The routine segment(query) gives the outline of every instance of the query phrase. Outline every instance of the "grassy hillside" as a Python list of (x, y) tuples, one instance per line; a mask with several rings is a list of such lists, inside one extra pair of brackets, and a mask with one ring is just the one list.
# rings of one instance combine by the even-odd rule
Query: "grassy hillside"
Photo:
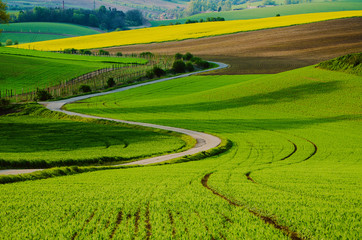
[[(273, 17), (279, 14), (282, 16), (311, 13), (326, 12), (343, 11), (358, 10), (362, 10), (362, 2), (358, 1), (346, 1), (342, 2), (327, 2), (305, 3), (299, 4), (285, 5), (273, 7), (253, 9), (248, 9), (231, 11), (206, 13), (194, 15), (183, 19), (172, 20), (156, 21), (151, 21), (152, 26), (168, 25), (171, 23), (177, 23), (175, 22), (184, 23), (188, 19), (197, 20), (202, 19), (206, 19), (209, 17), (223, 17), (227, 20), (241, 20), (262, 18)], [(260, 5), (260, 2), (256, 2), (254, 3)]]
[(332, 70), (335, 71), (339, 71), (354, 74), (361, 76), (362, 76), (362, 53), (357, 53), (355, 54), (351, 54), (323, 62), (317, 65), (317, 67), (324, 69)]
[(221, 22), (210, 22), (194, 24), (150, 28), (102, 34), (65, 39), (41, 42), (37, 43), (19, 45), (20, 48), (28, 48), (40, 50), (58, 50), (72, 47), (77, 49), (98, 48), (113, 46), (128, 45), (146, 43), (172, 41), (199, 38), (211, 36), (228, 34), (245, 31), (249, 31), (287, 26), (328, 20), (332, 19), (356, 16), (362, 16), (362, 11), (342, 11), (344, 12), (320, 13), (295, 15), (269, 18), (249, 20), (241, 20)]
[[(360, 160), (361, 153), (360, 95), (362, 84), (359, 76), (317, 69), (313, 66), (273, 75), (215, 76), (198, 76), (151, 85), (112, 95), (87, 100), (82, 103), (69, 105), (68, 109), (97, 115), (176, 126), (213, 133), (226, 137), (233, 142), (233, 149), (219, 156), (189, 163), (132, 169), (102, 171), (67, 177), (5, 185), (0, 186), (2, 232), (6, 238), (21, 238), (31, 231), (35, 238), (56, 237), (142, 239), (146, 238), (231, 239), (287, 239), (287, 233), (306, 239), (359, 239), (360, 212), (358, 205), (361, 200), (362, 166)], [(285, 234), (263, 221), (273, 221), (284, 229)]]
[(96, 34), (100, 32), (86, 27), (71, 24), (57, 23), (50, 23), (34, 22), (29, 23), (21, 23), (1, 24), (0, 27), (4, 31), (0, 35), (0, 41), (3, 45), (7, 39), (16, 40), (20, 43), (25, 43), (58, 39), (78, 36), (82, 36)]
[(0, 47), (0, 68), (2, 69), (0, 73), (0, 90), (3, 94), (5, 89), (14, 90), (18, 93), (32, 91), (38, 87), (43, 88), (46, 86), (58, 84), (63, 81), (67, 81), (77, 76), (103, 68), (109, 67), (114, 64), (141, 63), (145, 63), (147, 60), (134, 58), (118, 58), (106, 57), (86, 56), (65, 54), (46, 52), (42, 52), (30, 50), (10, 48)]
[(28, 105), (22, 106), (21, 112), (12, 115), (0, 116), (0, 130), (2, 134), (0, 141), (0, 168), (27, 167), (43, 167), (60, 166), (98, 164), (113, 162), (124, 162), (131, 161), (138, 158), (155, 155), (161, 155), (167, 152), (179, 150), (186, 146), (185, 142), (177, 135), (173, 136), (167, 135), (163, 132), (159, 133), (144, 129), (138, 129), (125, 125), (70, 117), (57, 113), (53, 113), (38, 105)]

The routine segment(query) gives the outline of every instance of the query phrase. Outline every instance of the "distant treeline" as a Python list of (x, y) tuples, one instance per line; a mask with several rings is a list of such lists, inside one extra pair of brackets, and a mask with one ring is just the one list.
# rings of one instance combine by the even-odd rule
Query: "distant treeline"
[(111, 8), (107, 9), (105, 6), (101, 6), (98, 10), (74, 9), (47, 8), (40, 7), (36, 7), (32, 10), (20, 11), (18, 16), (13, 18), (13, 22), (53, 22), (70, 23), (93, 27), (98, 27), (104, 30), (114, 30), (118, 28), (121, 29), (127, 28), (129, 26), (138, 26), (143, 24), (145, 20), (142, 14), (139, 10), (131, 10), (126, 12), (120, 11), (115, 8)]

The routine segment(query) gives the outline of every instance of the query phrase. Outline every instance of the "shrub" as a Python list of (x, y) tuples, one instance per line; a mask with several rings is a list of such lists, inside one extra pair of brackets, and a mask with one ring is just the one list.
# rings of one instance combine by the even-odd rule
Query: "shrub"
[(19, 43), (16, 39), (14, 42), (14, 45), (18, 45)]
[(0, 98), (0, 109), (1, 109), (10, 105), (10, 100)]
[(0, 47), (2, 47), (2, 43), (0, 41)]
[(5, 46), (9, 46), (13, 44), (12, 40), (11, 39), (7, 39), (5, 44), (7, 45)]
[(176, 73), (184, 73), (186, 68), (186, 67), (185, 63), (181, 60), (178, 60), (174, 62), (173, 65), (172, 70)]
[(114, 78), (109, 78), (107, 81), (107, 87), (110, 88), (115, 86), (116, 85), (116, 81), (115, 83)]
[(187, 62), (186, 65), (186, 70), (189, 72), (193, 72), (194, 71), (194, 67), (192, 63), (191, 62)]
[(45, 101), (53, 98), (52, 97), (52, 96), (48, 91), (44, 90), (40, 90), (38, 89), (36, 93), (36, 95), (34, 100), (37, 101)]
[(183, 56), (181, 53), (176, 53), (175, 56), (176, 61), (177, 60), (181, 60)]
[(116, 56), (120, 57), (124, 55), (120, 52), (118, 52), (117, 51)]
[(280, 17), (281, 15), (280, 14), (276, 14), (276, 17)]
[(165, 71), (159, 67), (155, 66), (154, 65), (153, 72), (157, 77), (161, 77), (161, 76), (165, 75)]
[(195, 63), (199, 61), (202, 61), (202, 59), (198, 57), (194, 57), (191, 59), (192, 60), (190, 61)]
[(144, 58), (147, 57), (152, 57), (155, 55), (153, 53), (149, 52), (143, 52), (139, 54), (139, 56)]
[(75, 54), (79, 51), (78, 50), (73, 48), (68, 48), (70, 49), (64, 49), (64, 51), (63, 52), (67, 54)]
[(111, 54), (109, 52), (102, 49), (99, 50), (99, 55), (107, 55), (107, 56)]
[(80, 49), (80, 54), (87, 55), (92, 55), (92, 52), (90, 50), (86, 50), (82, 49), (81, 51)]
[(209, 62), (203, 60), (195, 62), (197, 66), (198, 67), (204, 69), (211, 67), (210, 66)]
[(79, 87), (79, 91), (85, 93), (87, 93), (92, 91), (90, 86), (88, 85), (82, 85)]
[(193, 57), (193, 55), (191, 53), (187, 52), (184, 56), (183, 54), (183, 59), (187, 61), (191, 60)]
[(153, 79), (155, 74), (154, 74), (153, 70), (148, 70), (146, 73), (146, 77), (149, 79)]

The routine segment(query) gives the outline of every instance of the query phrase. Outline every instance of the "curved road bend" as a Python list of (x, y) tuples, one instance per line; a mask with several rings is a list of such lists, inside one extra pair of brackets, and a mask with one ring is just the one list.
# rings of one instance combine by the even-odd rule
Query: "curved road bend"
[[(228, 67), (228, 65), (223, 63), (213, 62), (219, 65), (218, 67), (201, 71), (181, 75), (139, 84), (117, 89), (111, 91), (86, 95), (58, 101), (48, 102), (42, 102), (42, 104), (50, 110), (55, 111), (62, 112), (69, 115), (78, 116), (87, 118), (100, 119), (135, 125), (136, 125), (160, 129), (182, 133), (190, 136), (197, 140), (197, 144), (192, 148), (183, 152), (160, 156), (136, 161), (124, 164), (118, 164), (113, 166), (130, 165), (144, 165), (158, 163), (185, 156), (194, 154), (217, 147), (222, 142), (219, 138), (205, 133), (178, 128), (152, 124), (128, 121), (94, 116), (67, 111), (62, 109), (64, 105), (78, 101), (94, 97), (120, 92), (139, 87), (157, 83), (179, 78), (187, 77), (196, 74), (204, 72), (212, 71)], [(44, 170), (42, 169), (8, 169), (6, 170), (0, 170), (0, 175), (14, 175), (34, 172)]]

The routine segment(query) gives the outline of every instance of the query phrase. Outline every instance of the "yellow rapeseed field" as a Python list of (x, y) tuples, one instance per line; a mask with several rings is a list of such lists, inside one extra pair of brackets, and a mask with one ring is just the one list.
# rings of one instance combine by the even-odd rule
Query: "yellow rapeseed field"
[(106, 47), (147, 43), (171, 41), (181, 40), (228, 34), (245, 31), (250, 31), (271, 28), (288, 26), (328, 20), (341, 18), (362, 16), (362, 11), (341, 11), (339, 12), (315, 13), (266, 18), (261, 19), (243, 20), (228, 21), (222, 22), (210, 22), (158, 27), (141, 29), (126, 31), (114, 32), (102, 34), (46, 41), (18, 45), (19, 48), (32, 49), (47, 51), (55, 51), (69, 48), (82, 49), (102, 48)]

